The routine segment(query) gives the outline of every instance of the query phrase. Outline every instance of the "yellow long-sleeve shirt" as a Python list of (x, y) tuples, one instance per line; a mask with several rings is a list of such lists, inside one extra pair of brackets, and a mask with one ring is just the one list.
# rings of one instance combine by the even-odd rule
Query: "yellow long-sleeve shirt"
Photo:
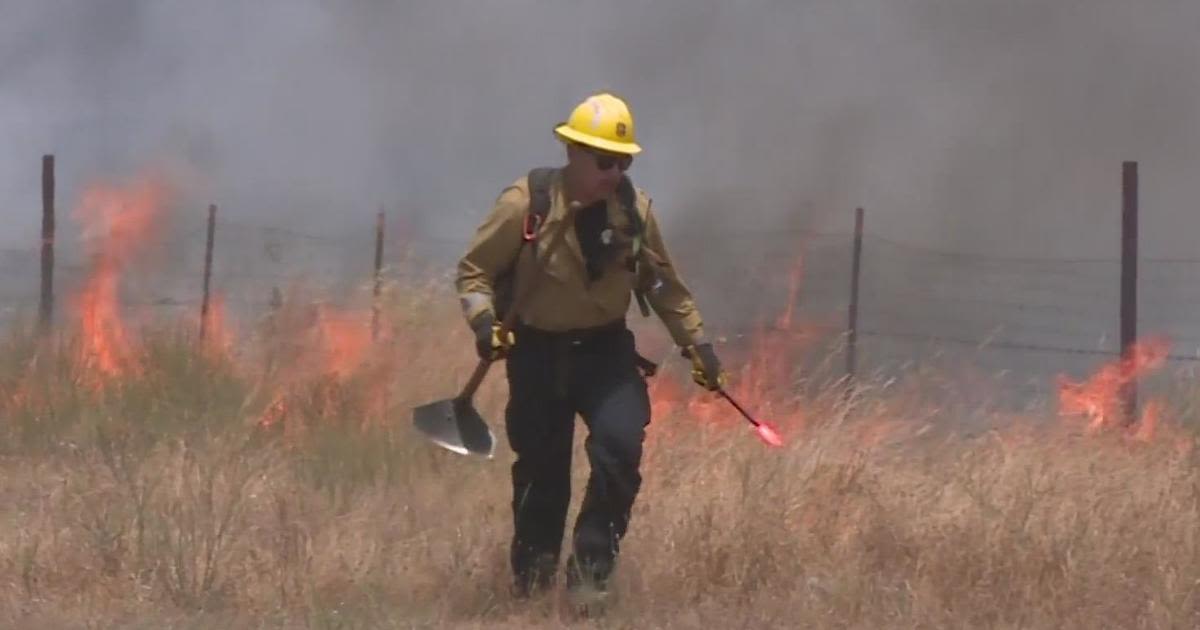
[[(573, 226), (567, 225), (563, 235), (566, 241), (538, 266), (526, 253), (515, 261), (523, 240), (524, 223), (530, 200), (528, 177), (522, 177), (502, 191), (489, 214), (479, 226), (457, 268), (456, 285), (468, 323), (485, 311), (492, 313), (496, 279), (516, 262), (516, 287), (529, 282), (533, 274), (539, 274), (533, 292), (518, 316), (524, 324), (541, 330), (560, 331), (601, 326), (623, 318), (629, 309), (634, 288), (641, 285), (646, 291), (647, 301), (680, 347), (703, 341), (703, 322), (693, 298), (671, 260), (651, 208), (651, 200), (641, 189), (636, 191), (636, 209), (644, 225), (643, 259), (637, 274), (627, 264), (634, 252), (629, 218), (615, 195), (607, 200), (608, 247), (615, 248), (599, 278), (589, 282), (583, 252)], [(561, 169), (553, 175), (550, 186), (550, 209), (539, 232), (539, 256), (544, 254), (548, 235), (557, 233), (567, 214)], [(658, 281), (649, 286), (649, 267), (653, 267)]]

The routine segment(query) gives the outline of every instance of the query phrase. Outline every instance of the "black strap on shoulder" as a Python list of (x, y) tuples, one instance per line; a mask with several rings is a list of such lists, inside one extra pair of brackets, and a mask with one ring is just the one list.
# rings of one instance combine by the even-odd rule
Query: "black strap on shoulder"
[(557, 169), (550, 167), (541, 167), (530, 170), (527, 177), (530, 199), (525, 224), (525, 236), (526, 240), (536, 244), (537, 233), (549, 213), (551, 205), (550, 191), (551, 183)]
[(530, 202), (523, 219), (522, 240), (512, 261), (498, 276), (494, 282), (493, 306), (497, 319), (502, 319), (510, 306), (513, 298), (515, 276), (520, 257), (525, 251), (527, 247), (533, 250), (534, 259), (537, 260), (537, 238), (541, 227), (549, 213), (551, 204), (550, 189), (556, 169), (552, 167), (538, 167), (529, 171), (527, 178)]
[(616, 190), (618, 200), (626, 213), (635, 232), (640, 237), (644, 229), (643, 223), (636, 207), (636, 192), (631, 180), (627, 175), (622, 175), (621, 179)]
[[(636, 191), (629, 177), (623, 174), (617, 188), (617, 194), (619, 202), (626, 213), (630, 226), (630, 235), (632, 242), (631, 271), (635, 277), (639, 277), (642, 260), (645, 234), (645, 223), (637, 209), (636, 200)], [(650, 309), (646, 295), (646, 287), (636, 286), (633, 292), (642, 315), (648, 317), (650, 313)], [(648, 267), (650, 274), (656, 273), (652, 265)]]

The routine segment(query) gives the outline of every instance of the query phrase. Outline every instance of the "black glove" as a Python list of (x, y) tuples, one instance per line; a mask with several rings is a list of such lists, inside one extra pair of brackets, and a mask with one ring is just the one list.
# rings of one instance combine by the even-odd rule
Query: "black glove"
[(505, 338), (501, 338), (500, 331), (501, 326), (490, 312), (485, 312), (476, 317), (470, 324), (475, 336), (475, 345), (477, 353), (481, 360), (494, 361), (504, 358), (509, 350), (515, 343), (515, 336), (512, 331), (508, 331)]
[(685, 347), (682, 354), (686, 358), (690, 358), (693, 364), (692, 375), (694, 381), (701, 386), (710, 391), (721, 389), (725, 386), (726, 376), (722, 370), (720, 362), (716, 355), (711, 343), (701, 343), (701, 344)]

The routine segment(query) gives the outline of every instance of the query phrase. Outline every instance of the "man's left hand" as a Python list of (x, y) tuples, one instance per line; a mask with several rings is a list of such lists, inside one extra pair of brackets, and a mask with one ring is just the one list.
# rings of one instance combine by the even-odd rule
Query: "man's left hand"
[(724, 388), (727, 379), (711, 343), (702, 343), (697, 345), (689, 346), (683, 350), (684, 356), (691, 359), (693, 365), (692, 374), (693, 380), (702, 387), (710, 391), (714, 391)]

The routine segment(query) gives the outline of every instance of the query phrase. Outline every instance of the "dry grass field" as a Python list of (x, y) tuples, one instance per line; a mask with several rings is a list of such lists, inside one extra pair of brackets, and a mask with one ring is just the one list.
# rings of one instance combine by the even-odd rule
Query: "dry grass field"
[[(7, 628), (543, 628), (592, 625), (617, 628), (820, 627), (857, 628), (1191, 628), (1200, 624), (1199, 468), (1190, 432), (1182, 427), (1190, 406), (1172, 403), (1153, 430), (1087, 429), (1088, 417), (991, 413), (992, 430), (954, 431), (960, 417), (982, 413), (931, 393), (937, 374), (916, 373), (902, 382), (866, 383), (852, 399), (790, 371), (788, 337), (767, 338), (730, 357), (741, 365), (734, 391), (777, 422), (787, 441), (783, 448), (768, 448), (737, 417), (690, 386), (677, 359), (652, 384), (656, 414), (648, 439), (644, 482), (617, 576), (619, 603), (604, 619), (577, 620), (557, 593), (527, 602), (513, 601), (506, 590), (510, 453), (502, 443), (494, 460), (467, 459), (426, 444), (410, 427), (410, 406), (451, 394), (471, 367), (470, 345), (448, 294), (430, 285), (388, 290), (382, 339), (370, 342), (367, 311), (342, 311), (298, 297), (259, 322), (242, 322), (236, 337), (218, 317), (203, 345), (189, 321), (128, 323), (93, 317), (91, 326), (68, 326), (47, 342), (13, 330), (0, 350), (0, 624)], [(495, 370), (478, 404), (501, 436), (502, 369)], [(587, 469), (580, 451), (576, 473), (581, 481)]]

